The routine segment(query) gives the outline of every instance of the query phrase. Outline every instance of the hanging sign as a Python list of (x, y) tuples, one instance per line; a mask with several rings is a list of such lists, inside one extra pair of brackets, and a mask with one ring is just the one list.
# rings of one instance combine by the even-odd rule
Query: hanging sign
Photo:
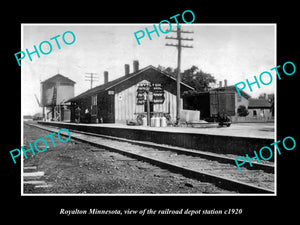
[(156, 104), (163, 104), (165, 99), (164, 94), (164, 90), (162, 84), (152, 84), (151, 89), (150, 87), (150, 91), (152, 91), (153, 95), (153, 103)]
[(163, 104), (165, 99), (164, 94), (164, 90), (162, 84), (154, 83), (150, 84), (146, 83), (142, 83), (138, 85), (137, 94), (137, 105), (142, 105), (146, 102), (147, 98), (147, 95), (151, 96), (150, 101), (151, 102), (153, 102), (153, 104)]

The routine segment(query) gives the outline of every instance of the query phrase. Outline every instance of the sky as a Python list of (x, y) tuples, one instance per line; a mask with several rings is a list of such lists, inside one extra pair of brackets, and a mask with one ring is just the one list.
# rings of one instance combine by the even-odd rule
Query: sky
[[(153, 24), (147, 24), (26, 24), (22, 24), (21, 51), (26, 49), (30, 52), (34, 51), (34, 44), (37, 48), (42, 41), (49, 41), (52, 45), (52, 52), (47, 55), (40, 54), (40, 58), (35, 54), (31, 55), (32, 61), (26, 56), (21, 62), (22, 92), (22, 115), (32, 115), (43, 110), (38, 105), (34, 95), (40, 99), (40, 82), (45, 80), (59, 73), (75, 81), (75, 96), (89, 89), (91, 83), (85, 80), (86, 73), (97, 73), (98, 81), (94, 83), (93, 87), (103, 84), (104, 79), (103, 75), (104, 71), (109, 71), (109, 81), (124, 75), (124, 65), (129, 64), (131, 73), (133, 69), (133, 61), (138, 59), (140, 69), (149, 66), (177, 67), (177, 48), (165, 46), (166, 42), (176, 44), (175, 40), (165, 39), (166, 36), (176, 36), (173, 32), (166, 34), (159, 32), (159, 38), (155, 32), (151, 34), (152, 40), (148, 38), (146, 33), (145, 38), (140, 39), (141, 45), (137, 43), (134, 33), (147, 27), (149, 31), (153, 30)], [(230, 86), (247, 79), (254, 81), (254, 77), (265, 71), (270, 71), (274, 78), (275, 72), (269, 70), (276, 66), (276, 26), (272, 24), (180, 24), (182, 30), (195, 32), (191, 34), (182, 34), (182, 37), (193, 38), (193, 41), (182, 41), (186, 45), (193, 45), (193, 48), (182, 48), (181, 70), (189, 69), (193, 64), (203, 71), (214, 76), (217, 81), (215, 87), (226, 78)], [(259, 89), (253, 85), (253, 92), (244, 90), (253, 97), (257, 97), (262, 93), (275, 93), (276, 83), (273, 78), (272, 83)], [(72, 31), (77, 39), (72, 45), (66, 45), (62, 39), (62, 35), (67, 31)], [(60, 45), (61, 49), (57, 47), (55, 40), (49, 40), (57, 35), (61, 35), (57, 39)], [(72, 35), (65, 35), (67, 43), (72, 41)], [(43, 44), (43, 51), (48, 52), (47, 44)], [(176, 31), (176, 23), (171, 26)], [(168, 24), (163, 30), (169, 29)]]

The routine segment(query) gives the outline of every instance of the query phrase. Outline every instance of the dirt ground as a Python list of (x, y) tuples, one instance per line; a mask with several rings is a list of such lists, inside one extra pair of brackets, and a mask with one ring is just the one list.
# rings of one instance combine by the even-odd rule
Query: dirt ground
[[(28, 149), (28, 143), (34, 144), (35, 140), (39, 138), (43, 138), (47, 141), (49, 148), (43, 152), (36, 152), (33, 156), (31, 152), (27, 152), (28, 158), (24, 160), (24, 172), (32, 172), (43, 171), (44, 175), (40, 177), (23, 178), (26, 180), (35, 180), (44, 182), (48, 185), (40, 187), (34, 184), (24, 184), (23, 190), (24, 194), (30, 193), (61, 194), (126, 194), (130, 193), (135, 194), (165, 194), (188, 193), (207, 193), (214, 194), (231, 192), (219, 188), (214, 185), (187, 178), (152, 165), (148, 163), (143, 162), (115, 153), (73, 140), (63, 143), (57, 138), (57, 134), (53, 136), (56, 146), (54, 147), (50, 137), (44, 138), (51, 133), (25, 124), (24, 127), (24, 141), (25, 149)], [(44, 149), (45, 146), (42, 141), (38, 141), (38, 149)], [(36, 167), (36, 169), (27, 170), (28, 167)]]

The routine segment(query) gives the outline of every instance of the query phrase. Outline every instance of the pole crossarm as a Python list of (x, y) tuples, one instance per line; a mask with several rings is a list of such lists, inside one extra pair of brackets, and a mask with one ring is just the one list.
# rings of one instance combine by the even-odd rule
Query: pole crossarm
[(177, 39), (179, 38), (175, 37), (166, 36), (165, 39), (174, 39), (179, 40)]
[[(188, 46), (190, 45), (181, 45), (182, 48), (193, 48), (193, 46), (192, 45)], [(171, 44), (167, 43), (164, 45), (169, 46), (178, 47), (178, 45), (176, 44)]]
[[(176, 37), (172, 37), (166, 36), (165, 39), (172, 39), (179, 40), (179, 39), (179, 38)], [(193, 41), (193, 38), (180, 38), (180, 39), (181, 40), (192, 41)]]
[(179, 46), (175, 44), (171, 44), (167, 43), (164, 45), (169, 46), (177, 47)]
[(191, 41), (195, 40), (192, 38), (181, 38), (181, 40)]
[[(192, 31), (186, 31), (180, 30), (181, 33), (195, 33)], [(172, 30), (169, 32), (173, 32), (177, 33), (177, 30)], [(165, 31), (168, 32), (168, 30)]]
[(92, 90), (93, 82), (96, 81), (100, 81), (96, 79), (98, 79), (98, 77), (93, 76), (97, 74), (98, 73), (84, 73), (86, 74), (90, 74), (90, 76), (85, 76), (85, 78), (88, 78), (84, 80), (86, 81), (90, 81), (90, 87)]

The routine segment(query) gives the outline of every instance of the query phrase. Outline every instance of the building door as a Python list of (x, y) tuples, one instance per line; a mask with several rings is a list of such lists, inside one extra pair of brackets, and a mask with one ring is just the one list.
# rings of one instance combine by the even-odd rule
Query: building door
[(111, 95), (101, 94), (97, 96), (99, 97), (98, 105), (98, 114), (99, 122), (108, 123), (115, 123), (114, 110), (114, 95)]
[(114, 100), (114, 95), (108, 95), (106, 96), (107, 112), (107, 123), (115, 123), (115, 115)]

